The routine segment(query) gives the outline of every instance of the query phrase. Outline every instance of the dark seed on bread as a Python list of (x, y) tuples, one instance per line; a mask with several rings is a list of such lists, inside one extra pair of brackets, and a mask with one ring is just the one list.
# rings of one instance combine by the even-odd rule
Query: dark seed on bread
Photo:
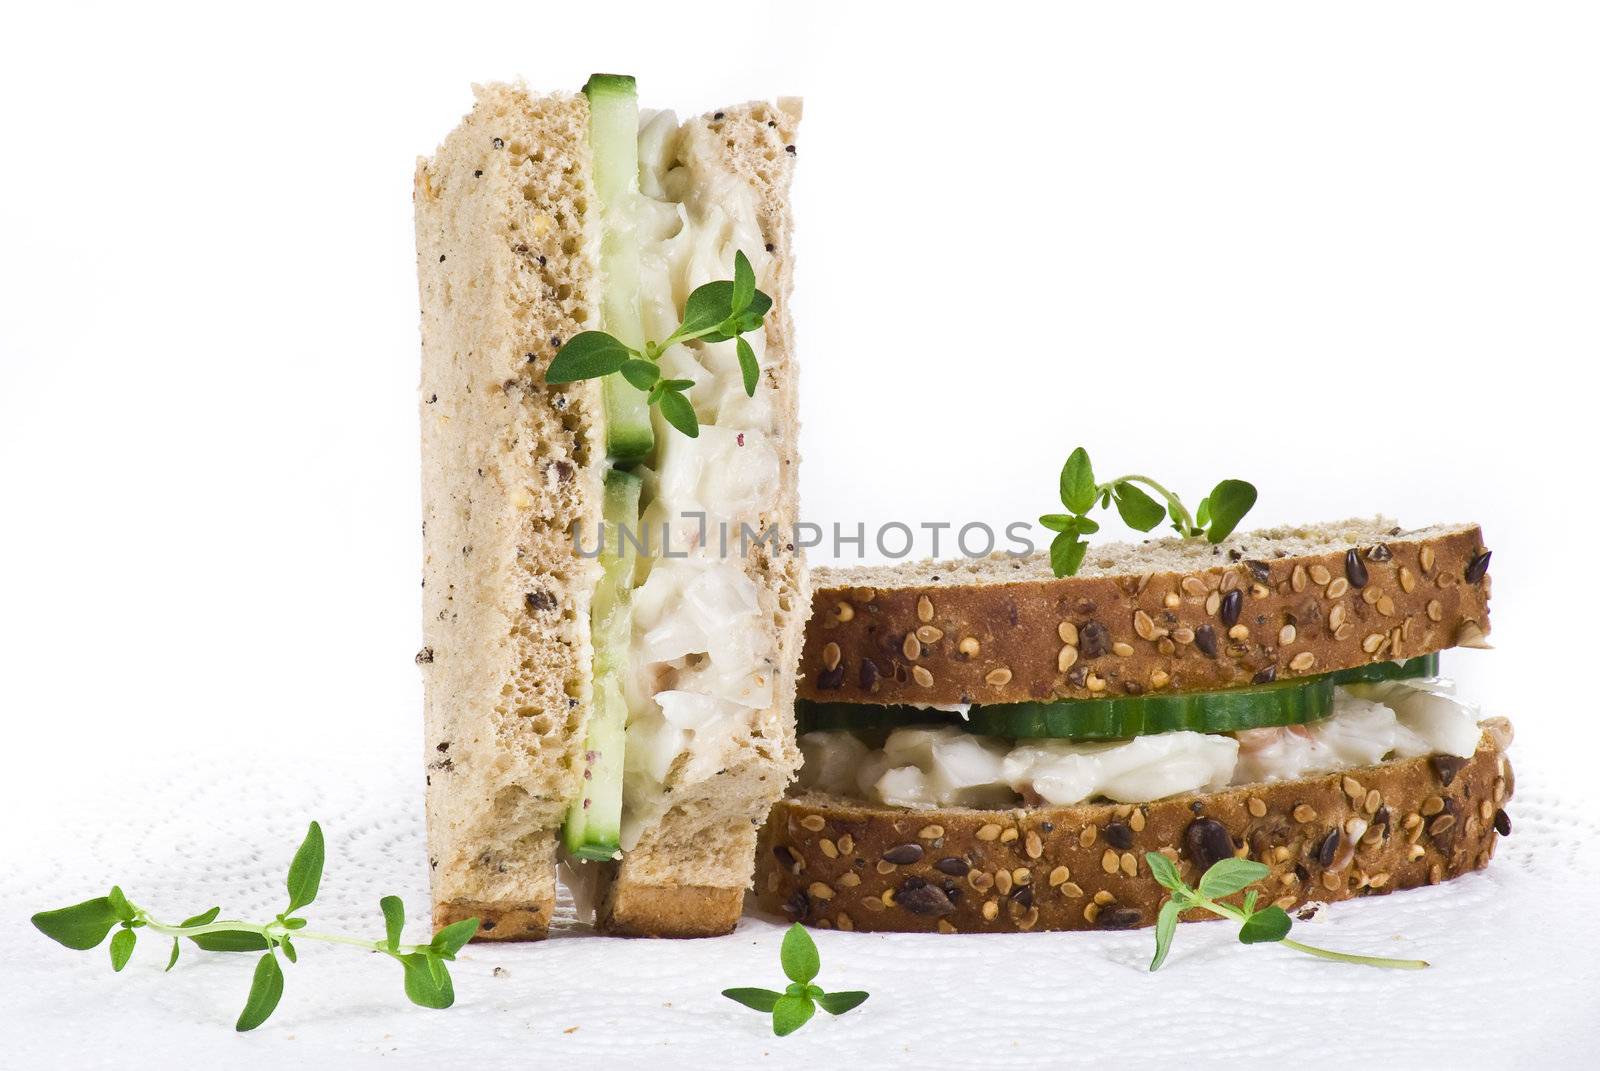
[(1345, 573), (1350, 585), (1355, 588), (1363, 588), (1367, 585), (1369, 578), (1368, 571), (1357, 550), (1353, 548), (1346, 552), (1345, 563)]
[(1190, 824), (1185, 834), (1184, 841), (1188, 856), (1202, 873), (1221, 860), (1234, 857), (1234, 847), (1227, 829), (1218, 821), (1208, 818), (1199, 818)]
[(924, 884), (903, 887), (897, 893), (895, 899), (897, 905), (915, 914), (925, 916), (940, 916), (948, 914), (954, 910), (954, 906), (948, 894), (940, 887)]
[(1118, 906), (1112, 906), (1101, 909), (1095, 922), (1100, 929), (1111, 930), (1121, 930), (1137, 928), (1143, 921), (1141, 912), (1136, 909)]
[(1468, 565), (1464, 575), (1467, 582), (1473, 584), (1479, 583), (1485, 577), (1491, 556), (1491, 552), (1483, 551), (1475, 556)]
[(1220, 609), (1220, 618), (1225, 627), (1231, 628), (1237, 624), (1241, 610), (1243, 598), (1242, 593), (1236, 589), (1227, 593), (1222, 599)]
[(1332, 865), (1337, 854), (1342, 837), (1340, 828), (1333, 828), (1323, 839), (1317, 852), (1318, 864), (1325, 868)]
[(805, 921), (809, 915), (811, 904), (810, 898), (804, 890), (796, 890), (783, 905), (783, 909), (789, 916), (797, 921)]
[(1448, 787), (1467, 760), (1452, 755), (1435, 755), (1430, 758), (1430, 762), (1442, 785)]
[[(895, 846), (884, 852), (882, 858), (886, 861), (898, 865), (912, 864), (921, 860), (924, 854), (923, 848), (915, 843), (906, 843)], [(965, 868), (960, 873), (965, 874)]]
[(1079, 630), (1079, 643), (1078, 648), (1080, 656), (1085, 659), (1099, 658), (1107, 654), (1111, 648), (1106, 627), (1099, 622), (1091, 620), (1081, 626)]

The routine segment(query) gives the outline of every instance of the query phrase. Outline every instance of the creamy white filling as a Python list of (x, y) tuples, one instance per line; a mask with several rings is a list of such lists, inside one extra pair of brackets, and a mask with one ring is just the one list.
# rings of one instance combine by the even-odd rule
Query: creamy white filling
[(1182, 731), (1093, 743), (1049, 739), (1012, 741), (975, 735), (952, 726), (903, 728), (891, 731), (881, 749), (871, 749), (855, 734), (845, 731), (808, 733), (799, 742), (806, 761), (799, 776), (801, 787), (892, 805), (919, 808), (946, 806), (1004, 807), (1017, 801), (1069, 805), (1100, 797), (1121, 803), (1146, 802), (1181, 793), (1218, 791), (1230, 785), (1292, 779), (1429, 754), (1473, 755), (1480, 737), (1476, 709), (1454, 697), (1447, 681), (1398, 681), (1336, 689), (1332, 713), (1315, 723), (1221, 735)]
[[(652, 540), (633, 599), (633, 628), (624, 689), (628, 708), (621, 845), (628, 850), (670, 807), (672, 793), (714, 775), (749, 737), (753, 713), (772, 706), (775, 637), (764, 621), (757, 593), (740, 557), (739, 526), (770, 512), (778, 489), (779, 459), (773, 440), (776, 400), (764, 376), (752, 397), (746, 395), (733, 341), (672, 346), (660, 359), (664, 376), (695, 381), (688, 395), (701, 425), (698, 439), (686, 438), (653, 411), (656, 451), (641, 470), (645, 481), (642, 529)], [(772, 257), (765, 251), (755, 190), (726, 167), (714, 134), (701, 124), (680, 127), (671, 111), (641, 114), (639, 194), (635, 212), (640, 256), (640, 296), (646, 337), (663, 339), (678, 326), (687, 296), (703, 283), (731, 278), (736, 250), (749, 257), (760, 288), (771, 293)], [(744, 336), (764, 366), (765, 329)]]

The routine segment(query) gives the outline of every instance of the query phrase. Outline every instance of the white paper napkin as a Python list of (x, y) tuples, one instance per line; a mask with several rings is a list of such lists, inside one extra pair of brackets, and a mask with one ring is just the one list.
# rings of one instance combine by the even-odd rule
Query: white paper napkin
[(1593, 1067), (1600, 1056), (1600, 823), (1588, 785), (1564, 794), (1541, 780), (1535, 758), (1515, 751), (1519, 790), (1508, 810), (1515, 827), (1488, 870), (1443, 886), (1334, 906), (1295, 930), (1301, 940), (1338, 949), (1430, 959), (1427, 972), (1394, 972), (1320, 962), (1272, 946), (1242, 947), (1225, 924), (1183, 925), (1163, 971), (1149, 975), (1151, 932), (948, 936), (819, 933), (825, 989), (868, 989), (870, 1001), (838, 1020), (822, 1015), (792, 1038), (773, 1038), (767, 1019), (718, 995), (731, 985), (783, 988), (776, 955), (783, 924), (750, 915), (728, 938), (683, 942), (598, 938), (573, 925), (542, 945), (470, 945), (454, 966), (456, 1007), (426, 1011), (404, 1001), (397, 964), (349, 948), (304, 944), (275, 1017), (251, 1035), (231, 1029), (248, 989), (253, 957), (185, 951), (177, 969), (163, 976), (167, 944), (144, 940), (122, 974), (112, 974), (105, 949), (76, 953), (51, 944), (28, 925), (29, 913), (102, 894), (114, 879), (139, 903), (174, 920), (219, 903), (227, 915), (269, 917), (282, 907), (284, 869), (310, 818), (322, 821), (329, 848), (321, 895), (309, 913), (315, 928), (381, 936), (378, 897), (397, 892), (413, 914), (408, 939), (422, 938), (426, 911), (420, 760), (399, 748), (351, 757), (195, 757), (84, 787), (71, 813), (31, 816), (16, 833), (0, 883), (6, 962), (0, 974), (0, 1065), (10, 1069), (128, 1067), (321, 1068), (619, 1066), (864, 1066), (1212, 1066)]

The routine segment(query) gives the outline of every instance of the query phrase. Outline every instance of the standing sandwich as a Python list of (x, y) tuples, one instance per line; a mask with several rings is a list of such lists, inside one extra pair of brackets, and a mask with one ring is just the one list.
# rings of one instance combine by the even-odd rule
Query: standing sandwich
[(799, 762), (788, 714), (807, 595), (800, 560), (786, 543), (718, 538), (722, 532), (792, 530), (796, 509), (796, 383), (788, 305), (791, 264), (788, 198), (799, 103), (747, 104), (680, 122), (669, 112), (639, 112), (632, 78), (595, 75), (582, 95), (531, 96), (522, 86), (481, 86), (474, 109), (415, 174), (415, 202), (423, 345), (421, 393), (424, 529), (424, 649), (429, 850), (436, 926), (477, 915), (487, 939), (541, 938), (555, 906), (558, 845), (578, 865), (599, 870), (598, 923), (613, 933), (684, 936), (724, 933), (734, 927), (750, 877), (756, 828)]
[(1481, 644), (1488, 630), (1489, 554), (1475, 525), (1405, 531), (1382, 519), (1220, 536), (1217, 545), (1185, 538), (1092, 548), (1077, 576), (1055, 577), (1046, 556), (817, 572), (797, 712), (805, 761), (798, 790), (775, 808), (763, 834), (757, 886), (766, 907), (809, 923), (846, 929), (975, 931), (1151, 926), (1166, 892), (1150, 873), (1146, 852), (1164, 853), (1191, 885), (1217, 860), (1246, 856), (1271, 868), (1253, 892), (1282, 908), (1432, 883), (1484, 866), (1509, 822), (1502, 808), (1512, 789), (1508, 722), (1479, 719), (1438, 674), (1438, 651)]

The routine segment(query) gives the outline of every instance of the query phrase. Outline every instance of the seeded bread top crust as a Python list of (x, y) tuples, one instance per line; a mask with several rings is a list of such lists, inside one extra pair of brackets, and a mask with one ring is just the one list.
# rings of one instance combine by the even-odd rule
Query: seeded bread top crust
[(1489, 556), (1477, 525), (1449, 525), (1408, 531), (1379, 518), (1236, 534), (1218, 545), (1177, 538), (1093, 547), (1079, 575), (1056, 579), (1045, 555), (854, 569), (815, 569), (813, 609), (801, 662), (800, 699), (877, 704), (982, 704), (1210, 690), (1312, 675), (1480, 643), (1489, 630)]
[[(1219, 793), (1179, 796), (1143, 805), (1104, 803), (1042, 808), (908, 810), (806, 792), (775, 807), (761, 835), (757, 887), (762, 908), (818, 927), (877, 931), (998, 932), (1132, 928), (1153, 925), (1166, 892), (1150, 874), (1145, 852), (1166, 854), (1192, 887), (1207, 868), (1222, 858), (1245, 857), (1269, 866), (1269, 875), (1250, 889), (1291, 912), (1311, 901), (1334, 901), (1436, 883), (1488, 865), (1497, 837), (1512, 829), (1505, 809), (1515, 786), (1505, 752), (1513, 736), (1507, 720), (1485, 719), (1478, 749), (1469, 760), (1439, 754), (1298, 780), (1234, 787)], [(1195, 910), (1184, 918), (1210, 917)]]

